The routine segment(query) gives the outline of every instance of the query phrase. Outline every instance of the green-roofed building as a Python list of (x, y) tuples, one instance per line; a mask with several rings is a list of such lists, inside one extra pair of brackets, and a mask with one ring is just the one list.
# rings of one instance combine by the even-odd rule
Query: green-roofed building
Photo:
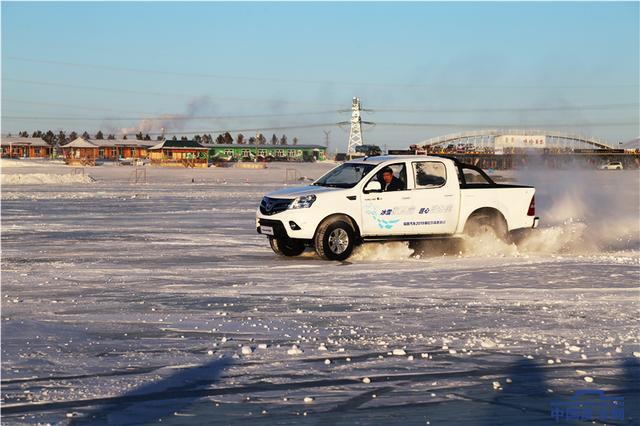
[(210, 161), (253, 161), (257, 159), (259, 161), (322, 161), (327, 159), (327, 147), (319, 145), (263, 145), (233, 144), (217, 144), (213, 145), (207, 145), (209, 148), (209, 157)]

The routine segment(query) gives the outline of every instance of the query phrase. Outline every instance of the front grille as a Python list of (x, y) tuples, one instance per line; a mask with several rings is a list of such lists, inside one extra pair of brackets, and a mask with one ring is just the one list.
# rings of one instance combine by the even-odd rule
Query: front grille
[(264, 197), (260, 204), (260, 212), (265, 215), (273, 215), (285, 211), (293, 200), (291, 199), (280, 199), (276, 198)]

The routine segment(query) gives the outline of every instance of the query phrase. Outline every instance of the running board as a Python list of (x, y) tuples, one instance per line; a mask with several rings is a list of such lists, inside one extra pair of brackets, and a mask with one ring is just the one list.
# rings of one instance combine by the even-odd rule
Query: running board
[(376, 236), (362, 237), (360, 238), (361, 242), (374, 242), (397, 241), (403, 241), (426, 240), (436, 240), (456, 238), (462, 238), (461, 236), (452, 234), (432, 234), (428, 235), (404, 235), (382, 236)]

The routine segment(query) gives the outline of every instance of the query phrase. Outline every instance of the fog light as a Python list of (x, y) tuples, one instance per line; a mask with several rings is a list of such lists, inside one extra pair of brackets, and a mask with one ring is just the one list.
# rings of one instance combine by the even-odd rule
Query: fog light
[(290, 228), (293, 230), (300, 230), (301, 228), (293, 221), (289, 221)]

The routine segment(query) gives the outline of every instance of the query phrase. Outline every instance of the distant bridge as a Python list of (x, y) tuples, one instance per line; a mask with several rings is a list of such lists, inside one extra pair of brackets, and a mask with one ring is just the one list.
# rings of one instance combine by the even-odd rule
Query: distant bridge
[(450, 145), (462, 145), (482, 149), (495, 149), (498, 145), (503, 147), (526, 148), (591, 149), (599, 149), (608, 150), (614, 148), (603, 140), (576, 134), (536, 129), (491, 129), (487, 130), (470, 131), (445, 135), (425, 140), (416, 145), (426, 148), (430, 147), (434, 148), (439, 147), (445, 148)]

